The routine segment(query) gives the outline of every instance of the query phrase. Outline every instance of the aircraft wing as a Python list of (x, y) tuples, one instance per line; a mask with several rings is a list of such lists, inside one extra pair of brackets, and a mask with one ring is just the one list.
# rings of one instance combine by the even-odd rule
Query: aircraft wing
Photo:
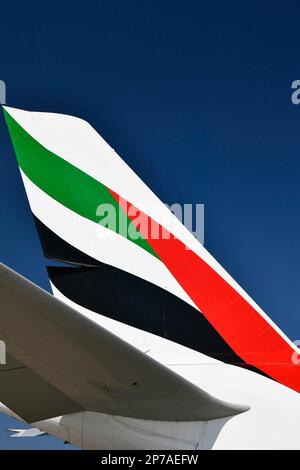
[(247, 410), (247, 408), (223, 402), (215, 398), (98, 325), (10, 269), (0, 264), (0, 339), (5, 340), (8, 356), (7, 364), (0, 366), (0, 400), (27, 422), (34, 422), (60, 415), (84, 410), (144, 419), (179, 421), (209, 420), (234, 415)]

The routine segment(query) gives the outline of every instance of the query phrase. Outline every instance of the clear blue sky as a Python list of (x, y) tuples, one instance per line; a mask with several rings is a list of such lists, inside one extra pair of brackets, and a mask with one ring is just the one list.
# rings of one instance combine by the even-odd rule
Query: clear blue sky
[[(139, 1), (135, 0), (35, 1), (1, 3), (0, 54), (0, 78), (7, 83), (7, 100), (9, 105), (26, 109), (74, 114), (86, 118), (165, 202), (204, 203), (206, 212), (206, 246), (291, 339), (300, 339), (300, 108), (291, 104), (291, 81), (300, 78), (299, 21), (300, 1), (279, 2), (241, 1), (213, 2), (165, 0)], [(45, 288), (49, 289), (43, 257), (6, 129), (1, 115), (0, 125), (0, 260)], [(0, 416), (0, 448), (68, 448), (52, 438), (10, 439), (4, 429), (17, 424)]]

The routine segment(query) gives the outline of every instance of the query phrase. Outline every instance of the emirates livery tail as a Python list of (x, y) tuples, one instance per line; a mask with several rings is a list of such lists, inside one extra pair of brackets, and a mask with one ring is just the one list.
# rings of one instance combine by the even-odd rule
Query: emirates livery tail
[[(25, 111), (4, 106), (4, 113), (26, 191), (45, 255), (48, 259), (64, 262), (63, 266), (48, 267), (49, 278), (57, 302), (53, 309), (61, 312), (71, 307), (75, 320), (79, 314), (83, 325), (100, 328), (99, 341), (104, 341), (104, 332), (116, 339), (105, 350), (105, 368), (109, 370), (110, 382), (98, 386), (112, 395), (108, 406), (97, 406), (70, 391), (44, 373), (43, 378), (79, 407), (59, 407), (60, 413), (22, 414), (23, 400), (7, 405), (0, 393), (0, 400), (26, 421), (34, 422), (37, 429), (60, 436), (53, 423), (72, 415), (84, 413), (113, 417), (114, 422), (105, 428), (98, 423), (98, 440), (88, 426), (84, 443), (68, 436), (70, 441), (84, 448), (251, 448), (277, 446), (273, 432), (262, 444), (257, 435), (249, 437), (246, 430), (258, 426), (266, 431), (262, 422), (272, 428), (271, 415), (282, 406), (284, 420), (291, 414), (300, 417), (300, 373), (298, 362), (293, 360), (298, 351), (296, 347), (196, 239), (87, 122), (67, 115)], [(154, 382), (166, 381), (168, 391), (176, 382), (182, 393), (174, 396), (168, 393), (163, 401), (158, 384), (147, 385), (158, 401), (158, 406), (143, 393), (137, 396), (142, 406), (133, 407), (135, 390), (128, 392), (124, 382), (114, 375), (112, 365), (116, 359), (113, 350), (121, 345), (131, 351), (127, 356), (128, 374), (137, 373), (138, 379), (131, 379), (133, 389), (138, 389), (141, 380), (139, 368), (145, 368)], [(70, 344), (60, 344), (64, 354), (79, 354), (74, 335)], [(72, 329), (72, 315), (59, 313), (66, 324)], [(283, 447), (298, 447), (294, 438), (288, 438)], [(182, 423), (192, 426), (185, 435)], [(100, 381), (99, 377), (89, 376), (89, 381)], [(31, 310), (33, 300), (29, 295), (28, 300)], [(82, 347), (95, 343), (84, 341)], [(13, 275), (6, 274), (14, 284)], [(102, 374), (97, 368), (92, 373)], [(13, 329), (9, 333), (13, 342)], [(269, 409), (264, 410), (267, 401)]]

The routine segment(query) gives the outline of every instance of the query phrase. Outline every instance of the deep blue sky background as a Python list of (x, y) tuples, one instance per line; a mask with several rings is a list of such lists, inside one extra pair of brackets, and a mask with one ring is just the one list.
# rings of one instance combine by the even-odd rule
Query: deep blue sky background
[[(300, 337), (300, 108), (291, 103), (291, 81), (300, 79), (299, 2), (240, 1), (214, 2), (163, 0), (142, 1), (134, 0), (36, 1), (1, 2), (0, 55), (0, 78), (7, 83), (7, 101), (9, 105), (26, 109), (74, 114), (86, 118), (165, 202), (205, 203), (205, 245), (292, 340)], [(49, 289), (43, 257), (2, 115), (0, 121), (0, 260), (43, 287)], [(17, 424), (0, 416), (0, 448), (68, 448), (52, 438), (10, 439), (4, 428)]]

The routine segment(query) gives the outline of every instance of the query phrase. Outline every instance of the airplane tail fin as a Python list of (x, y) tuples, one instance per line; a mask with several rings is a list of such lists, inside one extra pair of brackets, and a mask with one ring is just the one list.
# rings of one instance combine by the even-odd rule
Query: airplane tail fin
[[(4, 107), (5, 116), (32, 211), (35, 217), (45, 253), (48, 258), (79, 265), (80, 269), (56, 268), (48, 271), (56, 288), (84, 307), (98, 311), (105, 310), (109, 316), (112, 308), (123, 313), (119, 320), (146, 329), (194, 348), (225, 361), (252, 368), (300, 392), (300, 376), (297, 366), (291, 362), (296, 349), (293, 344), (208, 252), (87, 122), (71, 116), (47, 113), (39, 113)], [(120, 291), (118, 279), (126, 286)]]

